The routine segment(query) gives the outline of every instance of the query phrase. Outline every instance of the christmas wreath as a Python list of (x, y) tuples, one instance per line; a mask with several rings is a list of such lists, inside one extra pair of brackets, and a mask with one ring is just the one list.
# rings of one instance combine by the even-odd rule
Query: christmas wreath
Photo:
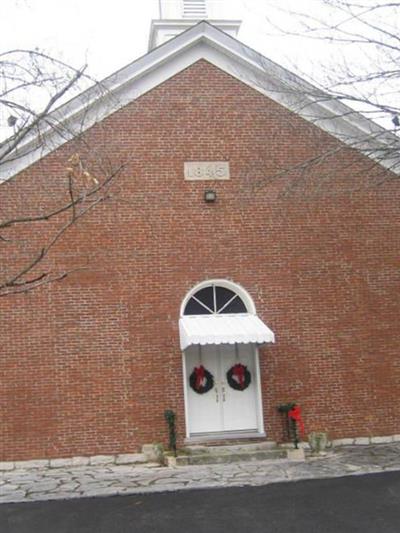
[(243, 391), (250, 385), (251, 381), (251, 375), (249, 371), (246, 366), (240, 363), (238, 363), (230, 368), (226, 375), (229, 386), (235, 390)]
[(189, 378), (189, 382), (191, 387), (195, 392), (199, 394), (203, 394), (207, 392), (213, 388), (214, 384), (214, 379), (212, 374), (206, 369), (205, 369), (203, 365), (198, 366), (200, 367), (195, 367)]

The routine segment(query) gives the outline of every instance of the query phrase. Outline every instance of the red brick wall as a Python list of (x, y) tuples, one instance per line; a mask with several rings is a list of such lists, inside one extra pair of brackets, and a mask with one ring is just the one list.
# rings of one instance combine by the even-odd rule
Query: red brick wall
[[(275, 331), (277, 343), (263, 348), (260, 354), (265, 424), (269, 439), (282, 439), (282, 424), (275, 405), (294, 398), (302, 405), (307, 429), (327, 429), (332, 437), (399, 434), (398, 412), (400, 408), (399, 325), (399, 184), (390, 181), (376, 188), (369, 185), (383, 173), (364, 158), (340, 146), (333, 138), (202, 60), (108, 118), (84, 134), (85, 144), (68, 143), (0, 188), (0, 202), (5, 213), (19, 212), (46, 203), (57, 205), (67, 157), (78, 149), (101, 176), (107, 164), (127, 163), (114, 188), (113, 197), (70, 231), (49, 257), (49, 265), (60, 269), (87, 266), (60, 283), (44, 287), (26, 295), (0, 298), (1, 421), (0, 454), (2, 460), (135, 451), (144, 443), (167, 440), (163, 411), (172, 407), (178, 414), (180, 443), (184, 434), (184, 406), (178, 330), (179, 305), (189, 289), (204, 279), (225, 278), (243, 285), (253, 297), (259, 316)], [(192, 160), (230, 160), (231, 180), (212, 184), (218, 195), (216, 204), (204, 204), (203, 195), (210, 182), (184, 182), (183, 162)], [(301, 162), (330, 151), (317, 166), (302, 168)], [(27, 243), (28, 251), (47, 224), (33, 229)]]

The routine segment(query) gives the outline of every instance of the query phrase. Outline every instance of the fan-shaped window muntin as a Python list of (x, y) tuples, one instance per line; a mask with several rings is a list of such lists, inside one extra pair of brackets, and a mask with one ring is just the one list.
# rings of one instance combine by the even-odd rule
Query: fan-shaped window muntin
[(183, 315), (190, 315), (225, 314), (233, 314), (248, 313), (248, 310), (243, 300), (233, 288), (213, 283), (200, 288), (192, 294), (185, 305)]

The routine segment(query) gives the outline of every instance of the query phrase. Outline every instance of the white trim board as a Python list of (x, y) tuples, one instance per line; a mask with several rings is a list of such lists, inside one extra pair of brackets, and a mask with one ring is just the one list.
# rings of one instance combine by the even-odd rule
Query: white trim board
[[(7, 180), (90, 127), (198, 61), (203, 59), (299, 115), (344, 142), (358, 149), (372, 159), (379, 162), (382, 166), (400, 174), (400, 162), (385, 156), (389, 146), (400, 147), (400, 139), (396, 136), (348, 107), (320, 92), (321, 101), (316, 102), (308, 93), (316, 93), (317, 89), (303, 80), (203, 20), (194, 26), (113, 74), (98, 85), (89, 89), (51, 113), (39, 127), (40, 134), (31, 135), (18, 148), (18, 152), (11, 155), (1, 166), (0, 182)], [(56, 128), (49, 126), (49, 122), (57, 124)]]

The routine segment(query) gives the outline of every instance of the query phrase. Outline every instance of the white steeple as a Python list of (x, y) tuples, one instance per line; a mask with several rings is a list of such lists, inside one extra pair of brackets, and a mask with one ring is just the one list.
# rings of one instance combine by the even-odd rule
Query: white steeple
[(206, 20), (213, 25), (232, 36), (236, 37), (241, 24), (239, 20), (226, 19), (224, 11), (224, 2), (212, 0), (159, 0), (159, 4), (160, 20), (152, 20), (149, 41), (149, 51), (181, 33), (202, 20)]

